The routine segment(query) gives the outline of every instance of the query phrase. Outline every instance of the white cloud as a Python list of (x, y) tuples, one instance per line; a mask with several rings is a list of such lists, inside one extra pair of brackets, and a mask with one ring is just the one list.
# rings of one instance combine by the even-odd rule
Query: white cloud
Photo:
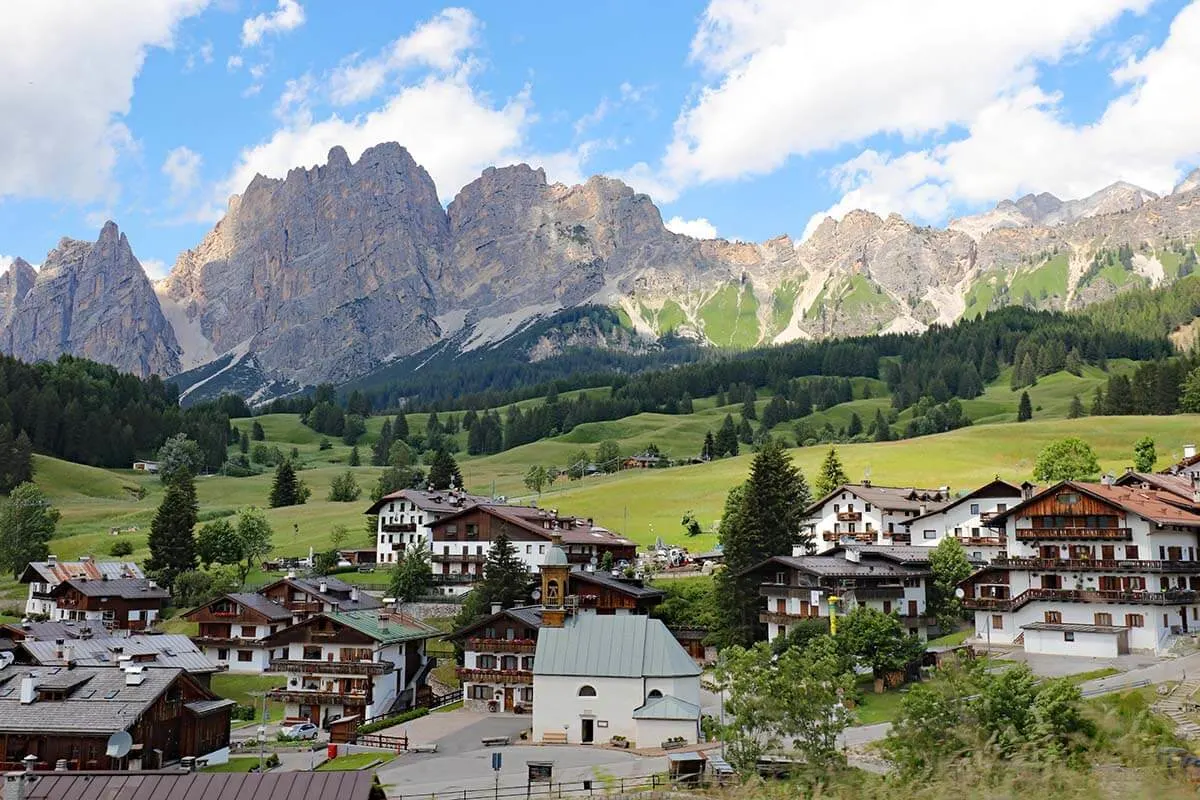
[(693, 43), (692, 58), (715, 78), (680, 115), (663, 163), (670, 180), (683, 185), (768, 173), (782, 166), (789, 157), (829, 149), (883, 132), (917, 137), (972, 120), (999, 95), (1031, 82), (1037, 63), (1053, 62), (1083, 46), (1125, 11), (1143, 11), (1152, 0), (994, 0), (966, 3), (956, 0), (870, 0), (797, 3), (792, 0), (712, 0)]
[(6, 272), (11, 265), (15, 261), (15, 257), (0, 254), (0, 272)]
[(714, 239), (718, 236), (716, 227), (706, 218), (699, 218), (687, 220), (677, 215), (666, 221), (664, 226), (670, 231), (697, 239)]
[(241, 68), (244, 63), (243, 57), (239, 55), (232, 55), (227, 58), (226, 66), (229, 71), (235, 71)]
[[(1063, 198), (1083, 197), (1115, 181), (1125, 180), (1160, 193), (1169, 191), (1187, 167), (1200, 162), (1200, 118), (1183, 98), (1200, 85), (1200, 3), (1194, 3), (1178, 13), (1163, 44), (1137, 60), (1127, 61), (1111, 73), (1115, 83), (1126, 90), (1109, 104), (1095, 123), (1075, 125), (1064, 120), (1061, 96), (1049, 94), (1031, 83), (996, 97), (972, 115), (961, 138), (893, 157), (868, 151), (838, 168), (834, 175), (846, 195), (828, 214), (836, 216), (856, 206), (879, 211), (898, 211), (924, 221), (939, 221), (956, 206), (984, 204), (1030, 191), (1049, 191)], [(809, 222), (810, 231), (824, 214)]]
[[(487, 167), (524, 161), (546, 168), (552, 180), (581, 181), (582, 166), (598, 143), (584, 142), (569, 151), (538, 153), (529, 149), (526, 136), (534, 117), (530, 88), (498, 101), (472, 85), (476, 64), (470, 54), (478, 24), (468, 11), (449, 8), (392, 44), (380, 59), (385, 79), (405, 69), (423, 68), (423, 75), (407, 79), (371, 110), (347, 118), (336, 113), (315, 120), (310, 104), (319, 91), (308, 75), (289, 83), (275, 110), (282, 124), (268, 139), (244, 150), (218, 190), (220, 200), (243, 191), (257, 173), (281, 179), (291, 168), (325, 163), (329, 149), (341, 145), (355, 161), (367, 147), (390, 141), (402, 143), (433, 178), (444, 202)], [(352, 97), (364, 100), (379, 89), (371, 79), (356, 91), (342, 70), (331, 75), (325, 88), (332, 99), (345, 103)]]
[(398, 38), (374, 58), (361, 59), (357, 54), (343, 62), (330, 76), (330, 97), (336, 105), (348, 105), (366, 100), (376, 95), (385, 85), (389, 77), (415, 67), (423, 67), (445, 72), (461, 70), (465, 66), (464, 53), (476, 45), (480, 22), (470, 11), (460, 8), (447, 8), (415, 28), (409, 35)]
[(261, 14), (247, 19), (243, 22), (241, 39), (243, 47), (252, 47), (260, 44), (266, 35), (286, 32), (300, 27), (305, 21), (304, 8), (295, 0), (278, 0), (277, 8), (274, 12)]
[(206, 64), (211, 64), (214, 56), (214, 47), (211, 41), (205, 41), (200, 47), (197, 52), (202, 61)]
[(209, 0), (111, 0), (105, 3), (61, 3), (39, 2), (5, 5), (5, 21), (0, 31), (0, 108), (4, 109), (5, 124), (0, 125), (0, 197), (10, 195), (87, 201), (115, 191), (111, 176), (118, 159), (133, 139), (122, 119), (131, 111), (135, 81), (150, 47), (171, 48), (179, 21), (201, 12)]
[(199, 173), (202, 163), (202, 156), (185, 146), (179, 146), (168, 152), (161, 171), (169, 178), (171, 189), (172, 199), (177, 202), (189, 195), (198, 185), (200, 177)]
[(139, 259), (144, 271), (152, 281), (162, 279), (169, 273), (170, 267), (165, 261), (158, 259)]

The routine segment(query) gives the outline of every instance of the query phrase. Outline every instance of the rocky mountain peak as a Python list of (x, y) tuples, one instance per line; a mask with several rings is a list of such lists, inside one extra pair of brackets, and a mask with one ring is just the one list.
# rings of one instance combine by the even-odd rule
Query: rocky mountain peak
[(1200, 189), (1200, 168), (1196, 168), (1189, 173), (1172, 191), (1172, 195), (1182, 194)]
[(40, 272), (34, 274), (26, 261), (14, 262), (3, 279), (6, 303), (3, 328), (0, 335), (5, 351), (25, 360), (51, 360), (64, 353), (82, 356), (144, 376), (151, 374), (170, 376), (179, 370), (178, 345), (171, 326), (165, 319), (146, 274), (133, 253), (130, 243), (114, 222), (106, 222), (94, 244), (65, 238), (47, 255)]

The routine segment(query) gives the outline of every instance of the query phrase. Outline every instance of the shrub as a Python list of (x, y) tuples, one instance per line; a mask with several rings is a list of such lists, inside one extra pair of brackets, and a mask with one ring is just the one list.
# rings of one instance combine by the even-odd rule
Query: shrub
[(362, 734), (366, 734), (375, 732), (422, 717), (430, 713), (428, 708), (417, 708), (401, 714), (381, 719), (358, 728), (358, 733)]
[(118, 540), (112, 544), (109, 550), (109, 554), (115, 557), (127, 556), (133, 553), (134, 549), (132, 542), (125, 540)]

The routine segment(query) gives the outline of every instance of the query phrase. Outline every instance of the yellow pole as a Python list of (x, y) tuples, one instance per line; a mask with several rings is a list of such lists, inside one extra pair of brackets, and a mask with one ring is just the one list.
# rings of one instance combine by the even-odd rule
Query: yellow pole
[(837, 622), (836, 605), (840, 600), (840, 598), (836, 596), (829, 596), (828, 601), (830, 616), (830, 634), (836, 636), (837, 632)]

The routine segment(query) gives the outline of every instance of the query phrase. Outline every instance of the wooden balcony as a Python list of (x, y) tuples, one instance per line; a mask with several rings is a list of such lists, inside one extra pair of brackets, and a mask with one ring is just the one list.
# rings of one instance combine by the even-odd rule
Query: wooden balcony
[(201, 636), (192, 636), (190, 640), (198, 646), (209, 646), (235, 648), (254, 648), (263, 646), (261, 639), (249, 639), (237, 637)]
[(993, 559), (991, 566), (1001, 568), (1049, 571), (1095, 571), (1195, 573), (1200, 574), (1200, 561), (1146, 560), (1131, 559), (1115, 560), (1087, 559), (1053, 559), (1030, 557), (1012, 557), (1003, 559)]
[(984, 524), (988, 523), (998, 512), (990, 511), (982, 511), (979, 515), (980, 522)]
[(1031, 541), (1065, 539), (1070, 540), (1097, 539), (1102, 540), (1130, 540), (1132, 536), (1131, 528), (1017, 528), (1015, 537), (1020, 541)]
[(494, 653), (532, 654), (536, 651), (537, 640), (519, 639), (492, 639), (479, 637), (469, 639), (465, 649), (475, 652)]
[(904, 586), (872, 586), (868, 587), (859, 587), (842, 590), (847, 593), (853, 593), (856, 600), (869, 600), (900, 599), (904, 597)]
[(979, 546), (1002, 546), (1005, 542), (1003, 538), (999, 536), (982, 536), (976, 537), (965, 535), (960, 535), (955, 537), (964, 546), (970, 545)]
[(432, 562), (445, 563), (482, 564), (486, 563), (487, 554), (457, 553), (438, 553), (434, 552), (431, 557)]
[(461, 681), (465, 682), (510, 685), (533, 685), (533, 671), (521, 670), (477, 669), (460, 668), (456, 668), (456, 674)]
[(786, 625), (793, 624), (806, 620), (820, 618), (817, 608), (811, 608), (808, 615), (785, 613), (774, 611), (764, 611), (759, 613), (759, 622), (764, 623), (770, 623)]
[(327, 692), (312, 690), (291, 690), (282, 688), (267, 691), (266, 698), (280, 702), (307, 705), (339, 705), (353, 707), (365, 707), (369, 701), (366, 693)]
[(391, 523), (391, 524), (381, 524), (381, 531), (385, 533), (415, 533), (417, 529), (416, 523)]
[(839, 522), (857, 522), (862, 520), (862, 512), (838, 512), (836, 517)]
[(777, 597), (796, 597), (809, 600), (813, 591), (826, 592), (820, 586), (796, 586), (780, 584), (764, 584), (760, 587), (759, 596), (770, 598)]
[(327, 675), (374, 676), (392, 672), (396, 667), (391, 661), (331, 661), (280, 659), (275, 659), (270, 662), (270, 672)]
[(1036, 588), (1028, 590), (1013, 598), (1000, 599), (986, 598), (967, 598), (962, 601), (965, 609), (973, 610), (1015, 611), (1032, 601), (1053, 601), (1095, 603), (1125, 603), (1137, 605), (1153, 605), (1160, 606), (1195, 603), (1197, 598), (1197, 592), (1189, 590), (1171, 590), (1163, 592), (1099, 590), (1051, 589)]

